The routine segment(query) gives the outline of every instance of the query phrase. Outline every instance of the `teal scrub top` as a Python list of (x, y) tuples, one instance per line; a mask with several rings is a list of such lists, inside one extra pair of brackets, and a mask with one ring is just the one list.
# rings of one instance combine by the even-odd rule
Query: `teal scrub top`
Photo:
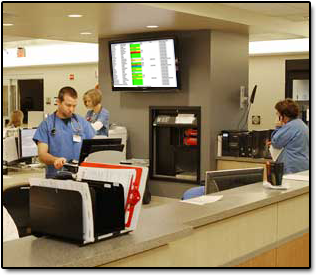
[(109, 114), (108, 110), (102, 107), (100, 112), (98, 113), (94, 113), (93, 110), (89, 110), (86, 115), (86, 120), (90, 122), (90, 123), (94, 123), (97, 121), (103, 122), (102, 123), (103, 125), (101, 129), (99, 129), (96, 133), (96, 135), (103, 135), (108, 136), (109, 126)]
[(294, 173), (310, 169), (309, 168), (309, 129), (305, 123), (300, 119), (297, 118), (290, 121), (281, 127), (277, 128), (272, 134), (271, 143), (275, 148), (279, 149), (283, 148), (283, 150), (278, 157), (277, 162), (284, 162), (284, 174)]

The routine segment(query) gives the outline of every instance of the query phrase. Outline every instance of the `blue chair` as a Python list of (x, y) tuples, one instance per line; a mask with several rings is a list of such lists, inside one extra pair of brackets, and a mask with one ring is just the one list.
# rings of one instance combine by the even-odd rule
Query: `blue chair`
[(205, 188), (204, 186), (200, 186), (198, 187), (194, 187), (189, 189), (185, 191), (183, 195), (182, 200), (185, 200), (200, 196), (204, 195), (205, 193)]

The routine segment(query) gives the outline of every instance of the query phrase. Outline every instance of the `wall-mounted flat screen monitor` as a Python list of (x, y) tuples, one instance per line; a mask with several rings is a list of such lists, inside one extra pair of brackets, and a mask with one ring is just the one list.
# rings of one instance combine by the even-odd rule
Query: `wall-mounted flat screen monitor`
[(155, 39), (128, 41), (111, 41), (109, 42), (112, 83), (112, 91), (148, 91), (176, 89), (180, 88), (177, 51), (175, 38), (159, 38)]

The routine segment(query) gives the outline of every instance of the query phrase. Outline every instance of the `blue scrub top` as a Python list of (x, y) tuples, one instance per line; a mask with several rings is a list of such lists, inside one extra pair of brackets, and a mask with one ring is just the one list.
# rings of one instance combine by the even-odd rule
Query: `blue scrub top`
[[(76, 114), (77, 121), (73, 115), (70, 122), (66, 125), (61, 119), (56, 116), (55, 119), (55, 127), (56, 131), (54, 136), (51, 132), (54, 126), (54, 118), (55, 114), (47, 116), (47, 119), (40, 124), (35, 133), (33, 139), (36, 143), (39, 141), (48, 144), (48, 153), (54, 156), (59, 157), (63, 157), (67, 159), (67, 161), (72, 160), (79, 160), (79, 157), (83, 139), (92, 139), (95, 135), (95, 131), (90, 124), (82, 117)], [(58, 170), (54, 168), (54, 165), (46, 165), (46, 178), (51, 178), (56, 175)], [(81, 135), (81, 142), (76, 142), (72, 139), (74, 135)]]
[(279, 149), (284, 148), (277, 160), (277, 162), (284, 162), (284, 174), (294, 173), (310, 169), (309, 168), (309, 129), (305, 123), (300, 119), (293, 119), (281, 127), (277, 128), (272, 134), (271, 143), (275, 148)]
[(90, 123), (94, 123), (97, 121), (98, 121), (102, 122), (103, 126), (101, 129), (96, 132), (96, 135), (103, 135), (108, 136), (109, 124), (109, 114), (108, 110), (102, 107), (100, 112), (98, 113), (94, 113), (93, 110), (88, 110), (87, 114), (86, 115), (86, 120), (90, 122)]

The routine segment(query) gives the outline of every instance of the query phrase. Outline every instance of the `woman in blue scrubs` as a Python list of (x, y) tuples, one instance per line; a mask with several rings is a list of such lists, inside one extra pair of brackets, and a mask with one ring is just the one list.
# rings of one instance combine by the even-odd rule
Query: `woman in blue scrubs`
[[(305, 123), (300, 119), (298, 118), (299, 110), (298, 104), (291, 99), (286, 99), (279, 102), (274, 106), (277, 111), (278, 120), (275, 131), (272, 133), (271, 144), (274, 147), (278, 149), (283, 149), (278, 157), (277, 162), (281, 162), (284, 163), (284, 174), (294, 173), (310, 169), (309, 168), (309, 129)], [(187, 190), (183, 195), (184, 200), (204, 195), (204, 186), (199, 186)]]
[(278, 149), (283, 149), (276, 161), (284, 163), (284, 174), (300, 172), (309, 169), (309, 129), (305, 123), (300, 119), (298, 118), (299, 110), (298, 104), (291, 99), (287, 99), (280, 101), (274, 106), (277, 111), (278, 120), (277, 126), (271, 137), (271, 145)]
[(86, 120), (90, 122), (92, 126), (95, 130), (96, 131), (96, 135), (101, 135), (108, 136), (109, 126), (109, 113), (101, 104), (102, 98), (102, 94), (100, 90), (98, 89), (93, 89), (89, 90), (84, 94), (83, 99), (85, 106), (89, 109), (86, 115)]
[(75, 108), (77, 105), (77, 92), (71, 87), (64, 87), (59, 92), (57, 101), (58, 109), (52, 114), (48, 116), (46, 120), (42, 122), (35, 132), (33, 139), (37, 144), (38, 148), (38, 153), (40, 161), (46, 164), (46, 178), (52, 178), (56, 176), (58, 170), (62, 168), (65, 163), (70, 160), (79, 160), (79, 157), (83, 139), (92, 139), (95, 135), (95, 131), (87, 121), (81, 116), (74, 114)]

